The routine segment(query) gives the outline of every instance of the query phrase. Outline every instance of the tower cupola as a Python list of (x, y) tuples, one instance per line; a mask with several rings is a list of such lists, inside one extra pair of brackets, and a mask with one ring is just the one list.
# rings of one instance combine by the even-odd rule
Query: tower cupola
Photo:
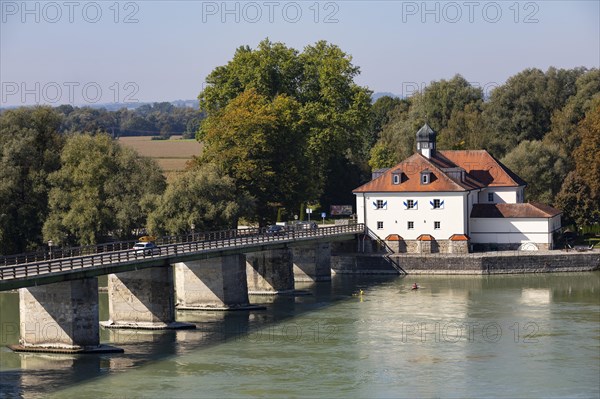
[(417, 151), (427, 158), (431, 158), (435, 155), (436, 141), (436, 137), (437, 133), (426, 123), (419, 130), (416, 135), (417, 147)]

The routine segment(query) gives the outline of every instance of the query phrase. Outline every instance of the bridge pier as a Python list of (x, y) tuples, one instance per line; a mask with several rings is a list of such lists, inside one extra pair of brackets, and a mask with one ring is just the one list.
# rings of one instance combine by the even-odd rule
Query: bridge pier
[(174, 263), (175, 273), (176, 307), (180, 310), (238, 310), (259, 309), (263, 307), (249, 305), (246, 269), (246, 257), (242, 254), (234, 254), (225, 256), (194, 261)]
[(67, 353), (123, 352), (122, 349), (100, 344), (99, 340), (98, 309), (98, 285), (96, 277), (19, 289), (20, 331), (19, 345), (11, 345), (10, 348), (16, 351)]
[(318, 243), (314, 244), (296, 247), (292, 247), (293, 263), (293, 271), (295, 281), (302, 282), (306, 281), (310, 282), (327, 281), (331, 280), (331, 265), (330, 261), (331, 253), (331, 247), (330, 243)]
[(168, 266), (162, 266), (115, 274), (109, 274), (108, 282), (109, 320), (100, 324), (108, 328), (166, 329), (195, 328), (195, 324), (175, 322), (173, 269)]
[(287, 249), (278, 249), (255, 252), (246, 254), (246, 267), (248, 291), (249, 294), (260, 294), (269, 295), (294, 293), (294, 281), (292, 257), (292, 250)]

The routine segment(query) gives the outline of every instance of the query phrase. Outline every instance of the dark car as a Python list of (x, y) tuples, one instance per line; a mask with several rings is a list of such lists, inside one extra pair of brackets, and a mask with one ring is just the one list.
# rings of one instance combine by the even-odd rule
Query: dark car
[(266, 234), (269, 235), (284, 235), (286, 231), (285, 227), (284, 226), (276, 225), (270, 225), (266, 230)]

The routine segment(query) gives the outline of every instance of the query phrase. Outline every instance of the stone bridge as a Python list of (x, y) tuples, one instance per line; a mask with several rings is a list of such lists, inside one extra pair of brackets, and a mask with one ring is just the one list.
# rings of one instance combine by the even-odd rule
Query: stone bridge
[(257, 308), (249, 303), (248, 294), (276, 295), (294, 293), (294, 281), (322, 281), (331, 279), (330, 258), (332, 242), (352, 240), (366, 228), (361, 224), (356, 224), (305, 230), (287, 231), (277, 235), (251, 230), (233, 230), (216, 234), (196, 234), (183, 240), (169, 240), (150, 254), (130, 249), (71, 256), (68, 250), (44, 258), (17, 256), (0, 260), (0, 291), (19, 288), (20, 323), (20, 345), (12, 346), (15, 351), (53, 351), (79, 353), (119, 350), (99, 344), (98, 285), (96, 276), (108, 275), (109, 321), (101, 323), (108, 328), (132, 328), (155, 329), (194, 328), (193, 324), (175, 322), (175, 309), (233, 310)]

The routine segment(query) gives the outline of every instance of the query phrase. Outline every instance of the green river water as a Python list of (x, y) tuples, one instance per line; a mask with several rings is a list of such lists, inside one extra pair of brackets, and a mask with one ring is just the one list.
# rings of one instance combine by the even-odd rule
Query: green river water
[[(124, 348), (124, 354), (74, 356), (14, 353), (4, 346), (18, 341), (18, 293), (0, 293), (0, 397), (50, 398), (221, 398), (254, 397), (390, 398), (415, 397), (600, 398), (600, 272), (580, 273), (489, 276), (423, 276), (413, 277), (335, 276), (332, 282), (298, 286), (310, 295), (291, 297), (251, 297), (252, 302), (266, 304), (268, 310), (224, 313), (191, 311), (178, 312), (178, 320), (196, 323), (197, 330), (157, 332), (101, 330), (101, 341)], [(107, 295), (101, 292), (100, 319), (107, 319)], [(422, 288), (414, 291), (409, 288), (415, 280)]]

